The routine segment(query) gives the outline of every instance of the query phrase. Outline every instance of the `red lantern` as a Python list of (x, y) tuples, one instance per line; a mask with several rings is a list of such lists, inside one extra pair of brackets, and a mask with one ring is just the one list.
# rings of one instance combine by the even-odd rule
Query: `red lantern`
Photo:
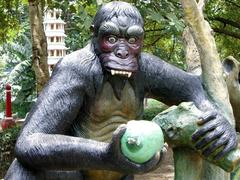
[(15, 125), (15, 121), (13, 120), (12, 113), (11, 98), (11, 86), (10, 84), (6, 84), (6, 105), (5, 118), (1, 123), (2, 128), (3, 130), (11, 127)]

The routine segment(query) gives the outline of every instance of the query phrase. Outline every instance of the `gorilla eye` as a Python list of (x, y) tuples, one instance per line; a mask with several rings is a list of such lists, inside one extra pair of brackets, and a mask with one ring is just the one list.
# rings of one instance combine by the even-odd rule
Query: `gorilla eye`
[(108, 41), (112, 44), (114, 44), (117, 40), (118, 39), (114, 36), (110, 36), (108, 39)]
[(135, 43), (137, 40), (136, 38), (132, 37), (128, 39), (128, 42), (131, 44)]

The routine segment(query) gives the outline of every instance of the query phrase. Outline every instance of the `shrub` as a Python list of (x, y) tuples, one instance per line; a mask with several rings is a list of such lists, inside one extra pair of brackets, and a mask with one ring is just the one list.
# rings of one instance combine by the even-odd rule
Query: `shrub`
[(152, 120), (156, 115), (165, 110), (169, 107), (168, 106), (156, 100), (152, 99), (148, 99), (147, 102), (147, 106), (144, 110), (143, 119), (146, 120)]
[(17, 137), (19, 133), (20, 129), (20, 127), (19, 126), (15, 126), (15, 127), (5, 130), (2, 132), (0, 132), (0, 165), (1, 163), (0, 170), (0, 179), (4, 177), (6, 173), (6, 172), (11, 164), (14, 158), (14, 149)]
[(154, 107), (152, 108), (147, 108), (144, 110), (143, 119), (146, 120), (151, 120), (158, 114), (164, 110), (164, 109), (161, 108), (163, 107)]

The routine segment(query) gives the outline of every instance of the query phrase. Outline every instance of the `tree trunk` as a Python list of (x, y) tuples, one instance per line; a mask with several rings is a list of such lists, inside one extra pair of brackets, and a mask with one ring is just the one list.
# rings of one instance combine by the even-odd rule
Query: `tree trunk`
[(31, 31), (32, 41), (32, 54), (33, 52), (32, 61), (32, 65), (35, 72), (36, 79), (37, 85), (36, 83), (37, 94), (41, 91), (48, 80), (49, 78), (49, 74), (47, 60), (47, 44), (46, 37), (44, 32), (43, 23), (43, 15), (44, 1), (40, 0), (29, 0), (29, 14)]
[[(185, 43), (186, 60), (188, 64), (188, 70), (196, 74), (201, 74), (202, 69), (202, 74), (203, 80), (206, 90), (210, 97), (218, 106), (223, 112), (231, 123), (234, 124), (234, 120), (232, 111), (225, 82), (222, 75), (223, 75), (222, 67), (216, 46), (215, 41), (212, 35), (212, 31), (209, 24), (204, 19), (202, 11), (205, 5), (204, 0), (199, 0), (198, 6), (196, 0), (181, 0), (181, 1), (185, 15), (185, 19), (188, 26), (185, 30), (183, 34), (183, 38)], [(229, 179), (229, 175), (219, 168), (203, 160), (203, 164), (202, 165), (198, 163), (194, 166), (191, 157), (197, 154), (191, 154), (187, 155), (186, 152), (181, 152), (184, 156), (185, 164), (191, 164), (190, 169), (202, 171), (202, 174), (196, 173), (195, 179), (224, 180)], [(186, 175), (183, 179), (189, 178)], [(181, 153), (177, 155), (181, 156)]]
[(182, 37), (184, 46), (185, 56), (187, 67), (187, 71), (197, 75), (201, 75), (202, 72), (201, 67), (201, 63), (199, 53), (197, 49), (196, 45), (190, 31), (188, 26), (184, 29)]
[[(208, 93), (210, 97), (218, 106), (225, 114), (230, 122), (234, 125), (234, 119), (231, 106), (229, 101), (229, 97), (226, 84), (223, 78), (223, 71), (219, 56), (217, 50), (214, 38), (212, 35), (212, 31), (208, 22), (204, 20), (203, 14), (201, 10), (197, 5), (196, 0), (181, 0), (183, 7), (186, 22), (189, 27), (200, 56), (202, 71), (203, 82)], [(203, 0), (199, 2), (204, 2)]]
[[(186, 166), (185, 169), (190, 169), (190, 172), (194, 172), (189, 177), (189, 173), (182, 173), (181, 174), (182, 170), (178, 170), (176, 174), (178, 174), (177, 180), (182, 179), (190, 178), (193, 179), (207, 179), (212, 180), (210, 179), (216, 180), (220, 178), (220, 180), (225, 180), (229, 179), (229, 176), (223, 172), (220, 168), (215, 167), (215, 165), (212, 165), (208, 162), (202, 159), (199, 154), (187, 148), (183, 150), (179, 149), (181, 148), (176, 148), (174, 151), (174, 160), (176, 164), (175, 167), (181, 167), (181, 163)], [(187, 71), (193, 73), (197, 75), (201, 75), (202, 73), (200, 56), (198, 50), (191, 33), (189, 28), (188, 26), (184, 29), (183, 36), (182, 34), (184, 45), (185, 51), (185, 55), (187, 66)], [(197, 161), (193, 158), (198, 159), (198, 163), (193, 163), (196, 162)], [(177, 157), (181, 155), (181, 158)]]

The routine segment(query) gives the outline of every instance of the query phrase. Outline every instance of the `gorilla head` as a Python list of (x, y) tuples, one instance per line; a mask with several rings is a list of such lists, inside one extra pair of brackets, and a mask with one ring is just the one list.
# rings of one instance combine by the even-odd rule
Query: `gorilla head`
[(143, 21), (142, 17), (137, 9), (128, 3), (124, 2), (112, 2), (103, 6), (97, 13), (94, 19), (93, 24), (94, 38), (95, 51), (99, 57), (101, 63), (104, 69), (112, 75), (117, 75), (124, 76), (129, 78), (132, 74), (138, 70), (138, 57), (141, 51), (143, 40), (144, 33), (143, 26)]

